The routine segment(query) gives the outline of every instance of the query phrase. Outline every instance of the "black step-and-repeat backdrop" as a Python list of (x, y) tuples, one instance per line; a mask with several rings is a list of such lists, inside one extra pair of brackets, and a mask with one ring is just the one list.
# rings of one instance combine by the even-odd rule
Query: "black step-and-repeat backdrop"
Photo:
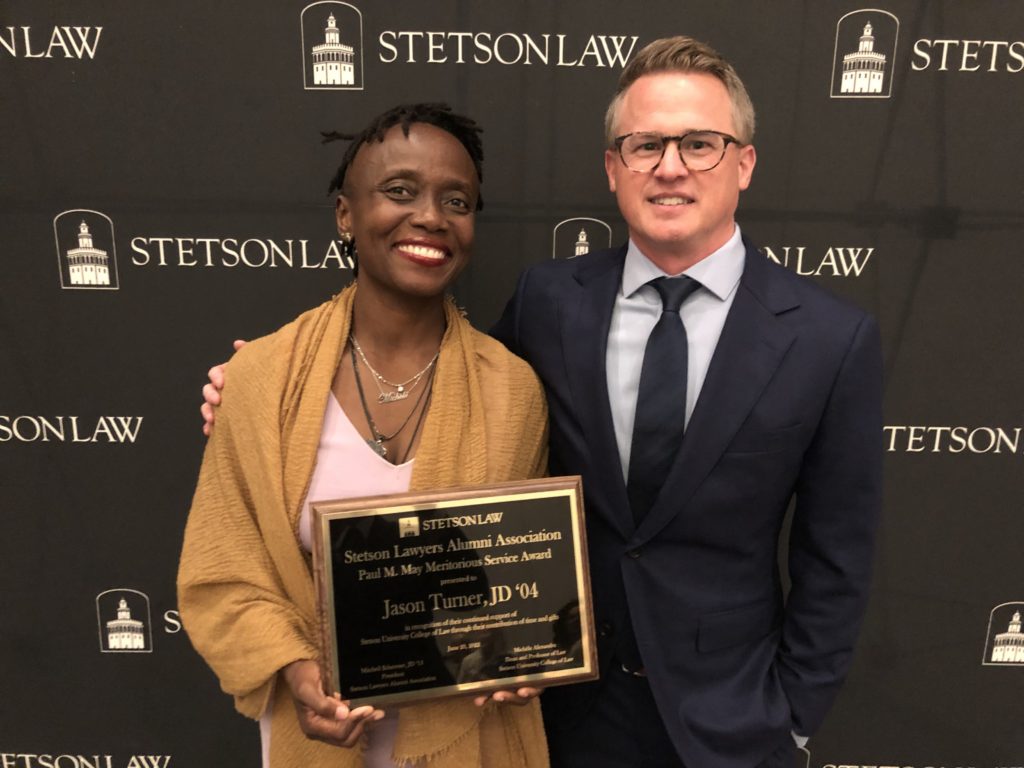
[(407, 0), (246, 3), (4, 0), (0, 8), (0, 485), (0, 766), (77, 768), (194, 767), (257, 764), (257, 727), (236, 714), (180, 628), (174, 585), (180, 541), (203, 446), (197, 409), (205, 369), (228, 355), (232, 338), (261, 335), (330, 295), (352, 277), (336, 238), (327, 186), (344, 148), (319, 143), (319, 131), (358, 128), (372, 115), (400, 101), (446, 100), (486, 127), (485, 211), (479, 218), (476, 257), (456, 295), (480, 328), (495, 321), (522, 266), (621, 242), (626, 234), (602, 172), (602, 113), (622, 66), (645, 42), (682, 32), (711, 42), (737, 65), (759, 111), (758, 168), (740, 209), (740, 223), (770, 258), (871, 310), (882, 322), (887, 366), (885, 511), (872, 602), (853, 672), (824, 728), (809, 742), (808, 766), (1024, 766), (1024, 479), (1022, 226), (1024, 222), (1024, 4), (998, 1), (776, 2)]

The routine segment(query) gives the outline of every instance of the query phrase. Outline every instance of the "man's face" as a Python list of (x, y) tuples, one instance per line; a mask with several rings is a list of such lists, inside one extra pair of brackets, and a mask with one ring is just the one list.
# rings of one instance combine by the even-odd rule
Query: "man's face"
[[(754, 147), (729, 144), (721, 163), (710, 171), (692, 172), (684, 167), (675, 142), (668, 145), (661, 163), (653, 172), (637, 173), (625, 167), (615, 147), (606, 151), (605, 165), (611, 191), (615, 193), (620, 210), (628, 225), (630, 236), (644, 254), (669, 274), (681, 271), (720, 248), (731, 236), (740, 191), (748, 188), (756, 159)], [(729, 94), (723, 83), (712, 75), (700, 73), (661, 72), (640, 77), (626, 91), (617, 115), (616, 136), (634, 132), (651, 132), (667, 135), (680, 135), (697, 130), (715, 130), (736, 136)]]

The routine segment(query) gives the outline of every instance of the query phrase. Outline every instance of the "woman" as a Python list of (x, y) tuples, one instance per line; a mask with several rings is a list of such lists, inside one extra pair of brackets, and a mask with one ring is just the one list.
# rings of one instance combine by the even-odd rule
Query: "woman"
[(540, 384), (527, 365), (469, 325), (445, 293), (470, 258), (481, 176), (482, 149), (477, 124), (442, 105), (420, 104), (385, 111), (352, 140), (331, 188), (340, 190), (335, 214), (341, 239), (358, 245), (358, 279), (334, 298), (267, 337), (250, 343), (232, 359), (230, 380), (204, 459), (186, 531), (178, 580), (179, 604), (186, 630), (242, 713), (261, 720), (265, 765), (281, 766), (546, 766), (547, 752), (534, 689), (509, 691), (473, 700), (453, 699), (403, 707), (398, 717), (365, 706), (354, 710), (323, 691), (318, 664), (315, 599), (310, 569), (310, 500), (480, 484), (539, 476), (546, 464), (546, 409)]

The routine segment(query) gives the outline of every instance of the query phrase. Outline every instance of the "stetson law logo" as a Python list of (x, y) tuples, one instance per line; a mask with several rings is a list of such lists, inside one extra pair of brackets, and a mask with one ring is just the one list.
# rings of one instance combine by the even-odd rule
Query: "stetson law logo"
[(1024, 71), (1024, 40), (987, 40), (929, 39), (923, 38), (915, 41), (912, 53), (911, 70), (916, 72), (932, 69), (938, 71), (977, 72), (1004, 72), (1016, 74)]
[(1011, 456), (1024, 454), (1024, 428), (1018, 426), (1014, 427), (953, 425), (948, 426), (926, 425), (887, 425), (883, 427), (887, 452), (904, 453), (982, 454)]
[(56, 215), (53, 224), (61, 286), (65, 289), (117, 290), (119, 286), (113, 223), (109, 217), (98, 211), (83, 209), (71, 209)]
[(4, 768), (17, 766), (19, 768), (170, 768), (172, 764), (172, 755), (132, 754), (127, 758), (111, 753), (107, 753), (33, 752), (10, 751), (12, 752), (0, 752), (0, 765)]
[(398, 518), (399, 538), (415, 537), (420, 535), (420, 520), (418, 516)]
[(379, 59), (382, 63), (482, 65), (580, 67), (624, 67), (640, 39), (635, 35), (590, 34), (583, 43), (582, 37), (561, 33), (532, 34), (520, 32), (408, 30), (385, 30), (379, 34)]
[[(639, 39), (638, 35), (602, 34), (583, 35), (557, 32), (529, 33), (517, 31), (490, 30), (486, 31), (421, 29), (385, 29), (376, 34), (376, 51), (366, 52), (383, 64), (482, 65), (622, 68), (631, 56)], [(318, 0), (303, 8), (300, 22), (304, 85), (306, 90), (363, 90), (363, 85), (364, 41), (362, 12), (352, 4), (338, 0)]]
[(43, 28), (30, 26), (0, 26), (0, 52), (15, 58), (36, 59), (93, 59), (98, 48), (103, 27), (59, 25)]
[(101, 653), (151, 653), (153, 648), (151, 630), (150, 601), (145, 593), (132, 589), (121, 588), (104, 591), (96, 597), (96, 605)]
[(363, 45), (362, 14), (355, 6), (336, 0), (320, 0), (306, 6), (301, 13), (301, 39), (303, 63), (304, 88), (308, 90), (363, 90)]
[(1024, 632), (1022, 632), (1022, 616), (1024, 616), (1024, 602), (1010, 602), (996, 606), (990, 613), (985, 649), (982, 662), (983, 665), (1009, 665), (1024, 667)]
[(135, 443), (140, 432), (144, 416), (112, 416), (86, 417), (61, 415), (53, 416), (22, 414), (18, 415), (0, 414), (0, 443), (10, 442), (29, 443), (41, 442), (80, 443)]
[[(316, 244), (305, 238), (276, 238), (221, 235), (210, 237), (177, 234), (133, 236), (127, 242), (131, 267), (283, 269), (354, 269), (354, 260), (338, 239)], [(118, 268), (113, 221), (102, 212), (85, 209), (71, 209), (56, 216), (53, 225), (61, 287), (67, 289), (98, 289), (115, 290), (119, 288)]]
[(892, 83), (900, 21), (892, 13), (879, 9), (863, 9), (846, 14), (837, 22), (830, 96), (834, 98), (890, 98), (892, 91)]
[(561, 221), (553, 228), (552, 243), (552, 259), (567, 259), (582, 256), (593, 250), (599, 250), (611, 247), (612, 241), (612, 230), (608, 224), (598, 219), (586, 217), (579, 217)]
[(815, 249), (804, 246), (765, 246), (760, 249), (767, 259), (804, 276), (820, 276), (846, 278), (851, 277), (861, 277), (875, 251), (875, 247), (859, 246), (832, 246), (822, 250)]

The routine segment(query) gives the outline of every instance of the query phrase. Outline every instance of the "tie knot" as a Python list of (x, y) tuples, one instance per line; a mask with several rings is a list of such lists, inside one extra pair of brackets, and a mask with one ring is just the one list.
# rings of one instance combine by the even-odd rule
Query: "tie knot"
[(702, 286), (699, 282), (685, 275), (675, 277), (662, 277), (654, 279), (650, 283), (660, 295), (664, 312), (679, 312), (681, 306), (687, 297)]

